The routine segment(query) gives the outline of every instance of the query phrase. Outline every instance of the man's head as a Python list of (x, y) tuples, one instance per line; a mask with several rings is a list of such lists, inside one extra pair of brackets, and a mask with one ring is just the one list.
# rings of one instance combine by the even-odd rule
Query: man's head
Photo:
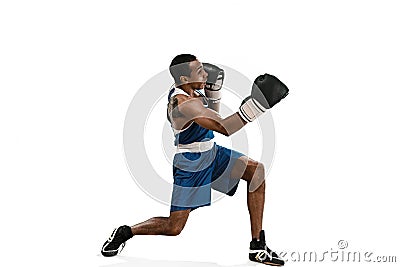
[(169, 68), (171, 74), (174, 79), (176, 86), (179, 87), (186, 84), (191, 86), (194, 89), (204, 88), (206, 80), (208, 75), (203, 68), (203, 65), (197, 59), (194, 55), (188, 54), (180, 54), (175, 57), (172, 61)]

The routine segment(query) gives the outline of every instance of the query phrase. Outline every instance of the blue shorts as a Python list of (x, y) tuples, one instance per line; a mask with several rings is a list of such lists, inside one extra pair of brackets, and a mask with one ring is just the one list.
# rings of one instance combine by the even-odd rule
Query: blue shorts
[(184, 210), (189, 209), (193, 210), (203, 206), (209, 206), (211, 203), (211, 188), (233, 197), (237, 189), (241, 177), (231, 177), (231, 171), (234, 164), (239, 157), (244, 156), (242, 153), (214, 144), (213, 148), (205, 152), (197, 153), (188, 152), (175, 154), (173, 162), (173, 171), (174, 183), (170, 211)]

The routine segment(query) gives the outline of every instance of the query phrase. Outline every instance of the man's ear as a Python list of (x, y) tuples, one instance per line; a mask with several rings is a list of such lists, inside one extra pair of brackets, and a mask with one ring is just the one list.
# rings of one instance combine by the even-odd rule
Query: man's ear
[(180, 78), (181, 84), (185, 84), (188, 83), (188, 77), (186, 76), (180, 76)]

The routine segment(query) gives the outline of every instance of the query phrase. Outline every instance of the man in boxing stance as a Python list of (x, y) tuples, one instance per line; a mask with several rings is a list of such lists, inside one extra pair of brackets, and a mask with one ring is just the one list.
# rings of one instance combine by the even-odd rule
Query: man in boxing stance
[[(253, 160), (239, 152), (218, 145), (213, 142), (213, 130), (229, 137), (267, 110), (272, 107), (287, 95), (289, 90), (278, 78), (268, 74), (260, 75), (254, 82), (250, 96), (244, 99), (237, 112), (223, 119), (218, 113), (220, 104), (221, 90), (225, 72), (215, 65), (199, 62), (195, 56), (188, 54), (180, 54), (173, 59), (170, 66), (170, 71), (175, 83), (174, 87), (169, 91), (167, 117), (174, 132), (177, 149), (173, 162), (173, 169), (174, 183), (169, 217), (155, 217), (130, 227), (125, 225), (115, 229), (110, 237), (104, 244), (101, 252), (103, 256), (116, 256), (123, 248), (126, 241), (135, 235), (164, 235), (175, 236), (180, 234), (184, 227), (191, 211), (203, 206), (208, 206), (211, 202), (211, 188), (231, 196), (235, 193), (241, 178), (247, 182), (247, 202), (250, 218), (252, 239), (250, 245), (249, 260), (271, 265), (284, 265), (284, 261), (274, 252), (265, 245), (265, 235), (262, 227), (265, 193), (265, 172), (263, 164)], [(198, 90), (204, 88), (205, 96)]]

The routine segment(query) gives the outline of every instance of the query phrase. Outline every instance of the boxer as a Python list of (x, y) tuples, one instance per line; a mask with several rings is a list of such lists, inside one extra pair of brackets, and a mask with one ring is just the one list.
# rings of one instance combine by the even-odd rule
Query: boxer
[(250, 96), (246, 97), (236, 112), (225, 118), (219, 115), (221, 91), (225, 75), (224, 70), (217, 66), (207, 63), (201, 63), (195, 56), (188, 54), (182, 54), (175, 57), (170, 64), (170, 72), (174, 80), (174, 85), (168, 92), (167, 117), (174, 133), (176, 150), (173, 161), (173, 172), (174, 182), (169, 217), (155, 217), (132, 226), (120, 226), (113, 231), (110, 237), (104, 244), (101, 251), (103, 256), (115, 256), (123, 249), (126, 241), (136, 235), (162, 235), (175, 236), (180, 234), (184, 227), (191, 212), (198, 208), (211, 205), (211, 188), (230, 196), (234, 195), (241, 179), (247, 182), (247, 202), (250, 218), (252, 239), (250, 243), (249, 259), (256, 262), (279, 266), (284, 265), (284, 261), (266, 245), (265, 236), (262, 225), (265, 195), (265, 172), (263, 164), (252, 159), (241, 153), (216, 144), (213, 140), (215, 131), (229, 137), (255, 119), (287, 96), (289, 90), (279, 79), (272, 75), (264, 74), (257, 77), (252, 86)]

